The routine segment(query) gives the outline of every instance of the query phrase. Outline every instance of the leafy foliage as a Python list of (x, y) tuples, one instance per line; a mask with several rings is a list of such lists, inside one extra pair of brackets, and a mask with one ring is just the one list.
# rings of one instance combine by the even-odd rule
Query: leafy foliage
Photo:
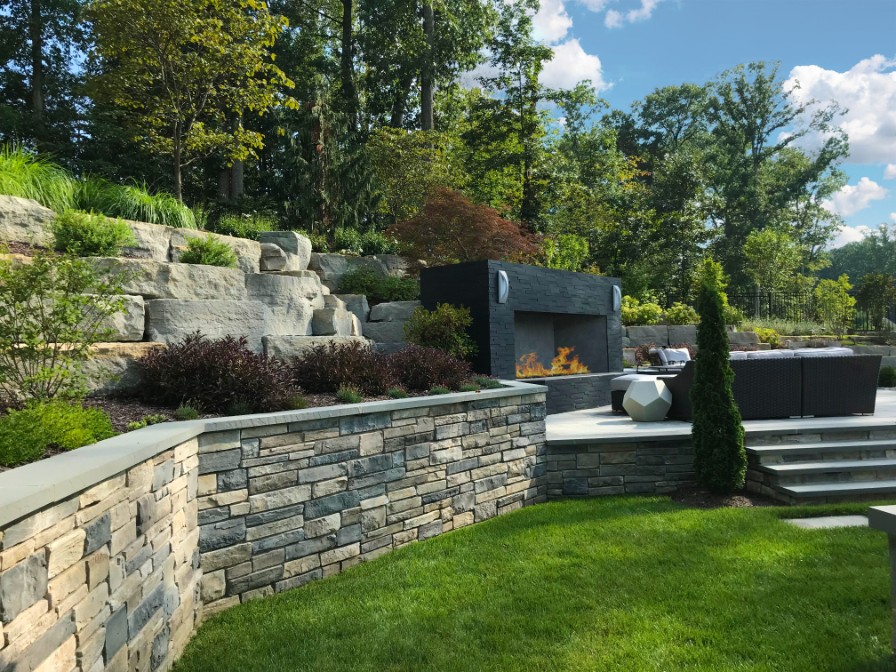
[(873, 273), (863, 276), (859, 283), (856, 297), (858, 307), (868, 313), (872, 326), (876, 330), (882, 330), (884, 326), (884, 320), (887, 308), (896, 303), (896, 280), (893, 276), (881, 273)]
[(769, 229), (751, 231), (747, 236), (743, 248), (743, 254), (745, 258), (745, 271), (748, 277), (762, 289), (772, 291), (785, 289), (800, 264), (802, 255), (796, 242), (786, 233), (768, 228)]
[(701, 280), (697, 300), (697, 309), (701, 319), (697, 329), (697, 355), (695, 365), (694, 379), (690, 394), (693, 411), (692, 435), (694, 450), (694, 467), (698, 483), (716, 493), (729, 493), (743, 486), (746, 472), (746, 455), (744, 445), (744, 434), (740, 413), (734, 400), (731, 386), (734, 376), (729, 361), (729, 346), (723, 311), (722, 294), (723, 286), (721, 266), (707, 258), (703, 263)]
[(663, 313), (662, 309), (658, 304), (651, 301), (642, 302), (635, 297), (629, 296), (624, 296), (621, 305), (621, 317), (623, 325), (627, 326), (634, 325), (653, 325), (658, 324), (662, 321)]
[(699, 316), (696, 310), (690, 306), (680, 302), (676, 302), (671, 306), (665, 310), (663, 316), (663, 320), (666, 324), (673, 325), (684, 325), (697, 324), (699, 321)]
[(440, 349), (460, 359), (468, 359), (476, 354), (477, 348), (467, 331), (473, 322), (469, 309), (463, 306), (454, 306), (450, 304), (440, 303), (433, 312), (419, 306), (414, 310), (404, 328), (408, 343)]
[(351, 387), (364, 394), (379, 395), (398, 384), (389, 367), (384, 365), (383, 357), (365, 345), (356, 342), (349, 344), (334, 344), (316, 346), (295, 359), (292, 364), (295, 382), (302, 390), (312, 393), (334, 393), (342, 387)]
[(151, 193), (147, 185), (135, 182), (119, 185), (98, 177), (87, 176), (75, 183), (74, 203), (77, 209), (104, 213), (109, 216), (120, 217), (127, 220), (152, 223), (176, 228), (193, 229), (198, 228), (195, 214), (173, 196), (164, 192)]
[(94, 256), (119, 256), (122, 247), (133, 245), (136, 241), (130, 227), (121, 219), (110, 219), (102, 215), (73, 211), (68, 211), (56, 216), (51, 226), (55, 242), (55, 248), (59, 251), (83, 257)]
[(385, 356), (394, 377), (408, 390), (430, 390), (434, 387), (444, 387), (450, 390), (459, 390), (461, 386), (472, 378), (472, 370), (468, 362), (459, 359), (441, 349), (416, 345), (409, 345), (398, 352)]
[(215, 233), (254, 240), (258, 240), (261, 232), (276, 231), (278, 227), (277, 223), (273, 217), (260, 214), (223, 214), (211, 228)]
[(204, 237), (190, 237), (187, 241), (187, 248), (181, 255), (180, 259), (181, 263), (206, 265), (235, 268), (237, 264), (237, 258), (235, 252), (226, 242), (216, 239), (210, 234)]
[(31, 403), (19, 410), (10, 410), (7, 416), (0, 417), (0, 466), (11, 467), (40, 459), (48, 449), (71, 450), (115, 436), (109, 416), (100, 409), (88, 408), (58, 400)]
[(778, 333), (775, 329), (770, 328), (754, 327), (753, 330), (761, 342), (770, 344), (774, 349), (780, 345), (780, 337)]
[(419, 296), (419, 282), (412, 278), (403, 278), (384, 275), (370, 268), (359, 267), (346, 273), (340, 278), (339, 293), (350, 294), (364, 294), (371, 304), (384, 302), (416, 300)]
[(892, 367), (882, 367), (879, 375), (879, 379), (878, 383), (879, 387), (896, 387), (896, 368)]
[(435, 265), (487, 259), (506, 260), (518, 260), (534, 255), (538, 249), (532, 237), (522, 231), (518, 225), (502, 218), (496, 210), (487, 206), (475, 204), (461, 194), (449, 189), (439, 188), (432, 193), (417, 216), (399, 223), (389, 230), (405, 247), (409, 255)]
[(547, 268), (551, 268), (572, 271), (578, 271), (582, 269), (589, 255), (589, 244), (587, 239), (577, 234), (560, 234), (546, 237), (543, 242), (543, 248), (544, 264)]
[(218, 340), (210, 340), (197, 333), (163, 349), (156, 349), (143, 356), (139, 361), (142, 383), (138, 391), (145, 400), (175, 408), (183, 405), (198, 406), (207, 412), (229, 412), (230, 408), (238, 404), (259, 412), (289, 409), (298, 393), (289, 367), (282, 362), (248, 350), (245, 338), (226, 337)]
[(84, 392), (86, 380), (83, 369), (92, 345), (107, 338), (110, 332), (105, 321), (123, 308), (119, 278), (99, 275), (87, 261), (71, 257), (40, 253), (33, 257), (31, 263), (21, 263), (10, 258), (0, 259), (0, 395), (12, 401), (51, 399), (55, 397), (80, 397)]
[(836, 280), (830, 280), (824, 279), (819, 282), (814, 291), (816, 313), (819, 320), (835, 332), (836, 336), (841, 337), (854, 322), (856, 299), (849, 294), (852, 287), (846, 275), (842, 275)]
[(134, 431), (151, 425), (163, 423), (168, 421), (167, 416), (160, 414), (150, 414), (152, 415), (143, 416), (140, 420), (129, 422), (127, 426), (127, 431)]
[(363, 401), (363, 395), (356, 389), (350, 386), (341, 386), (336, 392), (336, 399), (342, 403), (359, 403)]

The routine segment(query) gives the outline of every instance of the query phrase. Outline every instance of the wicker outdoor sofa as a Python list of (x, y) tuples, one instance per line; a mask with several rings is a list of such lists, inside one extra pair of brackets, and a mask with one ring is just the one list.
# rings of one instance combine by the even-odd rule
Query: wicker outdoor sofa
[[(744, 420), (815, 416), (839, 416), (874, 413), (881, 355), (823, 356), (796, 356), (788, 358), (752, 359), (733, 359), (730, 363), (734, 373), (733, 394)], [(686, 364), (677, 376), (662, 377), (672, 396), (672, 405), (667, 417), (671, 419), (690, 421), (693, 416), (689, 393), (693, 380), (695, 363), (691, 361)]]

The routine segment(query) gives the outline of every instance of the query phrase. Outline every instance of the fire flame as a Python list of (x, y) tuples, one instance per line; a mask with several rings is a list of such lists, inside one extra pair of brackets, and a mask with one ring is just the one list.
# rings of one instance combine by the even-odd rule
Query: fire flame
[(559, 347), (557, 356), (552, 360), (550, 368), (546, 368), (539, 360), (537, 353), (532, 352), (522, 356), (516, 366), (516, 372), (517, 378), (524, 378), (554, 376), (589, 373), (588, 367), (580, 362), (577, 355), (570, 356), (575, 347)]

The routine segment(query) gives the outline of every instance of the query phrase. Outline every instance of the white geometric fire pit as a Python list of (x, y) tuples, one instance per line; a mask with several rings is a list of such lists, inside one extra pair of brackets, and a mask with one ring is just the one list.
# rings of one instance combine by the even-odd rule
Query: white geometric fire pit
[(631, 382), (626, 392), (622, 403), (623, 407), (633, 421), (642, 422), (655, 422), (662, 421), (671, 407), (672, 396), (662, 379), (654, 378), (646, 380), (635, 380)]

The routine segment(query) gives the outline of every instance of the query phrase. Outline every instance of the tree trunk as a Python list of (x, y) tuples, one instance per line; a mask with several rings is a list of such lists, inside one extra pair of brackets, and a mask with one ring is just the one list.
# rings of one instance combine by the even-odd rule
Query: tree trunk
[(32, 111), (35, 130), (35, 134), (38, 140), (42, 139), (42, 131), (44, 107), (43, 90), (43, 28), (41, 14), (41, 0), (31, 0), (31, 14), (29, 22), (29, 29), (31, 44), (31, 62), (32, 67), (31, 82)]
[(410, 90), (413, 79), (412, 73), (407, 72), (403, 74), (393, 102), (393, 106), (390, 118), (390, 126), (394, 128), (402, 128), (404, 125), (404, 120), (406, 109), (406, 103), (407, 95)]
[(358, 109), (357, 92), (353, 77), (354, 50), (353, 45), (353, 0), (342, 0), (341, 43), (341, 56), (340, 60), (341, 84), (344, 111), (348, 114), (350, 127), (354, 129), (357, 123), (357, 113)]
[(428, 2), (423, 7), (423, 27), (427, 45), (427, 54), (421, 72), (421, 124), (422, 130), (430, 130), (434, 129), (433, 106), (433, 90), (434, 86), (433, 79), (434, 23), (433, 6)]
[(241, 160), (235, 160), (230, 168), (230, 198), (233, 200), (239, 199), (244, 193), (244, 175), (245, 163)]

